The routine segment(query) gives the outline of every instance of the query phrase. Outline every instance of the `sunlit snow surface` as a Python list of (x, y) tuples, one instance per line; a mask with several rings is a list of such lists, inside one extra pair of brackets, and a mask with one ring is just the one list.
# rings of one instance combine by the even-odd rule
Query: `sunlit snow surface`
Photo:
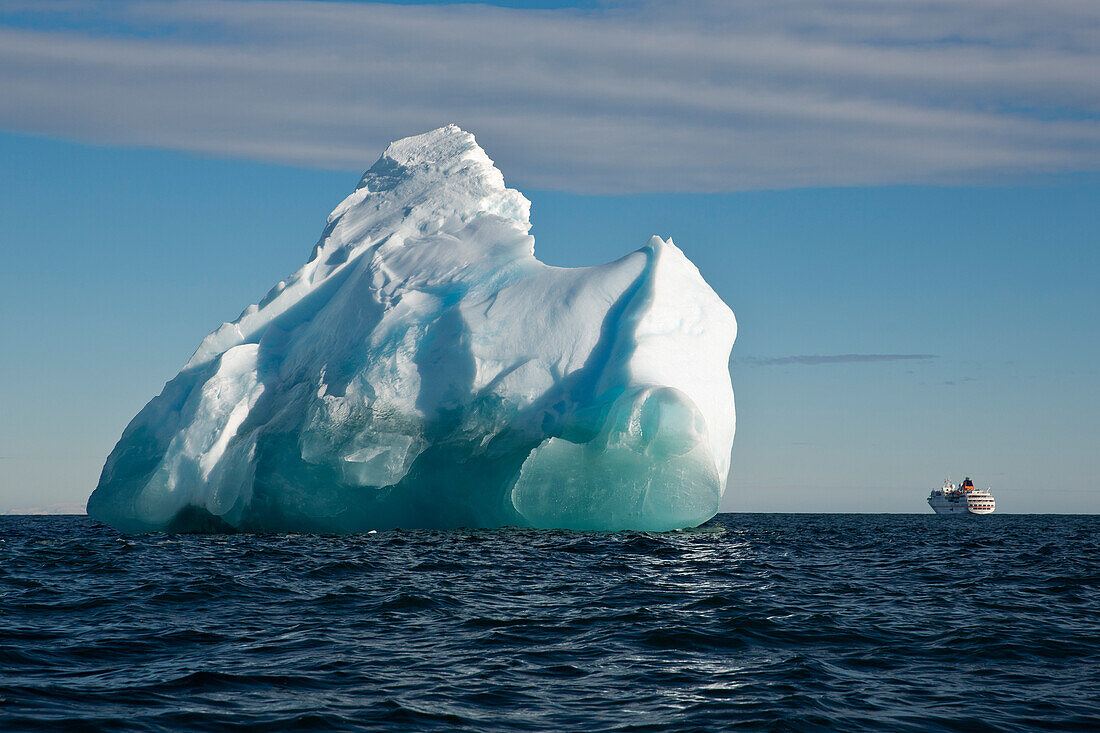
[(727, 362), (737, 330), (733, 314), (674, 243), (654, 237), (645, 247), (607, 265), (574, 269), (550, 267), (534, 258), (527, 199), (511, 188), (470, 134), (452, 126), (393, 143), (333, 213), (308, 263), (239, 316), (206, 337), (184, 369), (133, 419), (109, 458), (87, 508), (90, 515), (126, 531), (213, 530), (352, 532), (375, 528), (528, 526), (545, 528), (666, 530), (700, 524), (716, 513), (725, 484), (736, 419)]

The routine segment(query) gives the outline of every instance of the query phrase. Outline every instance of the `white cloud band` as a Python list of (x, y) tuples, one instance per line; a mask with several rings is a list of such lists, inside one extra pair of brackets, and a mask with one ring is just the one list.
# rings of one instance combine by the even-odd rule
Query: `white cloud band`
[(453, 121), (472, 131), (517, 184), (587, 192), (700, 191), (853, 184), (995, 182), (1007, 177), (1100, 170), (1100, 4), (1089, 0), (895, 0), (629, 2), (604, 5), (596, 10), (534, 11), (470, 5), (423, 6), (275, 1), (0, 2), (0, 127), (99, 143), (167, 148), (311, 166), (363, 169), (387, 141)]

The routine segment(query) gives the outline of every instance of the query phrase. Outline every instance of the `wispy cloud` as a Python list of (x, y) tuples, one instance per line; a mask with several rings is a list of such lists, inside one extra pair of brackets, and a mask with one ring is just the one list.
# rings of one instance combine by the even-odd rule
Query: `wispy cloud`
[(747, 357), (733, 360), (738, 363), (750, 366), (810, 365), (904, 361), (927, 360), (937, 359), (938, 355), (930, 354), (839, 354), (835, 355), (800, 355), (770, 358)]
[(1083, 0), (895, 0), (612, 2), (587, 10), (525, 10), (474, 5), (404, 5), (256, 0), (0, 2), (0, 127), (99, 143), (157, 147), (304, 165), (361, 170), (389, 140), (454, 121), (474, 132), (512, 180), (523, 185), (595, 192), (708, 191), (815, 185), (983, 181), (1100, 168), (1100, 3)]

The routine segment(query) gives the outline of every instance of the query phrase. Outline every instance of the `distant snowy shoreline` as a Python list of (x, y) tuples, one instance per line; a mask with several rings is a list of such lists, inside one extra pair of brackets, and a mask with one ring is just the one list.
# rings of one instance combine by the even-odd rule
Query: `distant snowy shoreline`
[(86, 515), (86, 502), (63, 502), (40, 507), (21, 508), (0, 512), (0, 515), (7, 516), (26, 515)]

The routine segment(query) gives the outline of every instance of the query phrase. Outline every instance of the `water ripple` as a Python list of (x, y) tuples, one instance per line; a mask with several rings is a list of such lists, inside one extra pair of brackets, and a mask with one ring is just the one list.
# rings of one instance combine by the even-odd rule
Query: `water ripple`
[(749, 729), (800, 730), (1093, 730), (1100, 729), (1100, 547), (1097, 517), (993, 516), (970, 522), (927, 516), (723, 515), (699, 529), (665, 534), (540, 532), (527, 530), (397, 531), (351, 536), (123, 536), (86, 518), (0, 517), (0, 730), (416, 730), (627, 731)]

